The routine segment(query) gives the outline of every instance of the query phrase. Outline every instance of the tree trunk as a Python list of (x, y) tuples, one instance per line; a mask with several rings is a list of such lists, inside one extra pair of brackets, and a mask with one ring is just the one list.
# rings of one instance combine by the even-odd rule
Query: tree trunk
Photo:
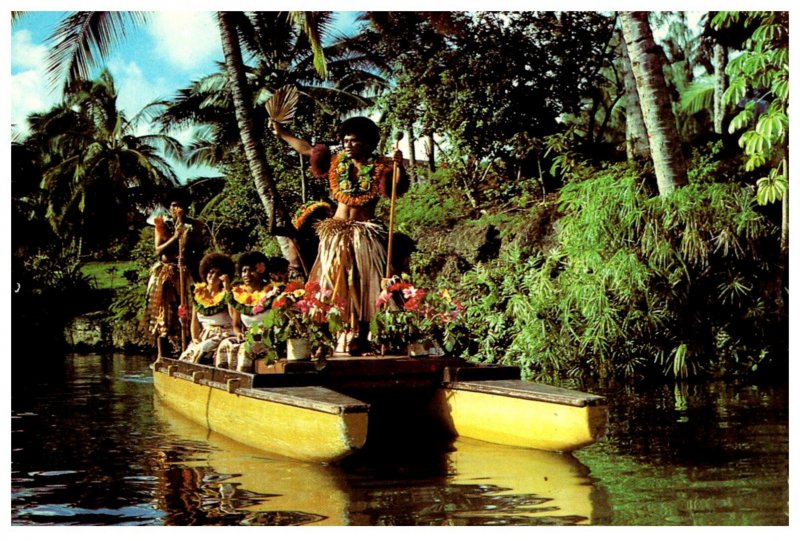
[(434, 133), (432, 130), (427, 133), (428, 141), (428, 166), (430, 173), (434, 173), (436, 169), (435, 162), (435, 146)]
[(638, 159), (650, 159), (650, 150), (640, 104), (639, 95), (636, 86), (636, 80), (632, 71), (630, 59), (625, 41), (622, 39), (622, 48), (624, 60), (625, 107), (626, 113), (626, 152), (628, 161), (634, 161)]
[(669, 93), (665, 81), (657, 46), (654, 41), (648, 19), (648, 12), (620, 12), (624, 38), (628, 48), (633, 72), (635, 77), (645, 124), (647, 130), (659, 193), (665, 195), (688, 183), (686, 163), (681, 150), (676, 121), (672, 111)]
[(272, 231), (277, 221), (290, 227), (285, 210), (281, 204), (269, 165), (266, 160), (263, 144), (262, 130), (252, 120), (252, 102), (246, 85), (245, 70), (237, 32), (229, 18), (228, 12), (217, 12), (226, 69), (230, 85), (240, 137), (256, 190), (265, 209), (270, 231)]
[(407, 127), (408, 136), (409, 158), (409, 166), (407, 169), (411, 183), (415, 184), (417, 183), (416, 166), (415, 140), (415, 136), (412, 124)]
[(714, 107), (713, 111), (714, 119), (714, 132), (718, 134), (722, 134), (724, 129), (723, 124), (725, 113), (725, 108), (723, 100), (723, 95), (727, 86), (727, 78), (725, 73), (728, 58), (727, 49), (724, 45), (718, 43), (714, 45), (714, 63), (716, 74), (714, 88)]

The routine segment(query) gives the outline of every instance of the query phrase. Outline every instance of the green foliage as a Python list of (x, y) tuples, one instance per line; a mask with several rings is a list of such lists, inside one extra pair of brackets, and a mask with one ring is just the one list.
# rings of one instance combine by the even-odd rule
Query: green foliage
[[(366, 38), (375, 40), (375, 47), (393, 69), (397, 85), (379, 103), (390, 123), (401, 128), (411, 125), (422, 126), (421, 132), (432, 130), (447, 137), (451, 161), (465, 163), (471, 157), (489, 161), (495, 159), (504, 176), (513, 176), (520, 157), (527, 153), (521, 142), (527, 138), (540, 138), (556, 130), (556, 118), (563, 114), (580, 115), (586, 95), (594, 93), (607, 82), (597, 74), (613, 53), (607, 46), (613, 32), (614, 18), (598, 12), (521, 12), (505, 13), (483, 12), (453, 12), (453, 30), (445, 35), (437, 30), (428, 19), (416, 13), (393, 14), (382, 28), (378, 39), (368, 33)], [(481, 183), (481, 173), (464, 177), (471, 184)]]
[(788, 12), (739, 12), (721, 11), (714, 17), (712, 24), (717, 29), (730, 27), (743, 21), (745, 27), (752, 32), (744, 45), (745, 51), (728, 64), (727, 73), (731, 76), (730, 84), (723, 97), (727, 104), (743, 108), (731, 121), (729, 132), (734, 133), (744, 130), (738, 143), (744, 152), (747, 171), (754, 171), (764, 166), (769, 167), (768, 173), (757, 180), (758, 202), (763, 205), (781, 200), (788, 189), (788, 180), (781, 170), (781, 161), (788, 157), (789, 64), (788, 59)]
[(93, 299), (87, 278), (80, 271), (80, 261), (74, 256), (68, 256), (57, 252), (52, 254), (39, 253), (20, 259), (14, 258), (12, 270), (16, 287), (13, 299), (13, 311), (12, 340), (19, 344), (35, 343), (37, 347), (60, 347), (63, 340), (63, 330), (70, 318), (91, 308)]
[[(462, 217), (467, 213), (466, 203), (461, 191), (452, 188), (456, 182), (454, 172), (450, 169), (440, 169), (430, 176), (427, 182), (413, 185), (404, 196), (396, 200), (396, 208), (395, 221), (397, 230), (405, 232), (413, 238), (418, 237), (423, 231), (445, 226)], [(376, 214), (388, 223), (389, 202), (382, 198)]]
[(498, 261), (477, 267), (465, 275), (458, 289), (466, 308), (465, 325), (471, 336), (462, 353), (476, 360), (520, 365), (526, 374), (547, 377), (569, 375), (630, 376), (656, 371), (683, 377), (704, 373), (744, 372), (763, 362), (780, 315), (765, 309), (772, 302), (767, 284), (772, 278), (773, 227), (755, 209), (753, 191), (737, 182), (717, 182), (714, 175), (731, 174), (729, 167), (706, 157), (690, 172), (691, 184), (668, 197), (652, 197), (634, 173), (623, 167), (610, 167), (582, 181), (573, 180), (561, 191), (559, 202), (562, 212), (558, 247), (531, 259), (516, 250), (506, 250)]
[(123, 276), (126, 281), (125, 285), (115, 291), (113, 300), (109, 308), (110, 314), (109, 318), (115, 324), (121, 324), (125, 322), (140, 322), (144, 312), (146, 300), (146, 289), (149, 277), (149, 269), (156, 261), (153, 250), (154, 242), (154, 227), (147, 227), (140, 232), (139, 240), (131, 252), (131, 268), (124, 271)]

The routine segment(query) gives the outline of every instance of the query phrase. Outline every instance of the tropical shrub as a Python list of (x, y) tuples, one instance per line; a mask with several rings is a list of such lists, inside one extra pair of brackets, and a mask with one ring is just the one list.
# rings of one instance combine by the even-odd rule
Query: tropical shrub
[(781, 335), (782, 315), (772, 309), (775, 292), (768, 286), (774, 277), (775, 227), (757, 210), (754, 189), (731, 178), (708, 178), (717, 168), (703, 161), (700, 174), (693, 172), (691, 184), (667, 197), (652, 197), (646, 183), (625, 166), (613, 166), (581, 181), (573, 180), (560, 192), (559, 205), (565, 216), (559, 221), (559, 246), (534, 257), (523, 257), (518, 250), (507, 250), (495, 263), (480, 265), (465, 275), (458, 289), (466, 307), (465, 320), (471, 336), (462, 353), (475, 360), (521, 365), (527, 375), (550, 376), (576, 375), (623, 376), (657, 372), (681, 377), (757, 370), (765, 361), (783, 358)]

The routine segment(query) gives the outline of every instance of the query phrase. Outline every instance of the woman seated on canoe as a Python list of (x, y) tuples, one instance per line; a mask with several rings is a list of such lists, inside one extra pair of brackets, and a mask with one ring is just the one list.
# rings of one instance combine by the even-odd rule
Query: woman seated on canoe
[(232, 287), (228, 297), (233, 330), (233, 336), (222, 340), (217, 350), (215, 361), (217, 367), (234, 369), (244, 372), (253, 372), (255, 360), (266, 355), (266, 346), (257, 341), (249, 344), (245, 338), (247, 329), (261, 321), (267, 312), (263, 307), (271, 304), (268, 299), (279, 294), (282, 289), (268, 280), (269, 273), (266, 256), (260, 252), (248, 252), (239, 257), (238, 264), (238, 273), (243, 283)]
[(181, 360), (198, 363), (203, 362), (213, 363), (215, 353), (222, 340), (233, 335), (232, 321), (227, 300), (227, 293), (230, 288), (230, 278), (234, 272), (234, 264), (229, 256), (218, 253), (210, 253), (201, 260), (199, 267), (200, 278), (206, 281), (194, 285), (192, 299), (193, 304), (190, 329), (192, 342), (180, 356)]

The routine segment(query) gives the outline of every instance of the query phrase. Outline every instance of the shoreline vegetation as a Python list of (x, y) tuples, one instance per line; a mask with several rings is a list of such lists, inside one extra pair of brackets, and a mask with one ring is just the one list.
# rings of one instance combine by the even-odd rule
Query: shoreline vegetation
[[(191, 193), (192, 215), (205, 223), (206, 249), (234, 256), (252, 250), (281, 255), (272, 224), (303, 204), (327, 198), (326, 184), (312, 182), (306, 164), (266, 130), (265, 99), (288, 84), (302, 91), (291, 130), (334, 143), (339, 120), (366, 109), (383, 112), (381, 154), (389, 154), (395, 129), (426, 148), (426, 156), (407, 146), (411, 190), (396, 202), (395, 229), (417, 242), (410, 269), (416, 286), (447, 291), (464, 306), (463, 316), (446, 330), (445, 351), (469, 360), (519, 366), (529, 379), (590, 378), (612, 380), (786, 377), (788, 362), (788, 16), (786, 12), (709, 12), (691, 29), (684, 12), (596, 12), (444, 13), (434, 18), (416, 12), (367, 13), (359, 35), (327, 47), (307, 48), (306, 26), (269, 12), (246, 12), (239, 21), (226, 12), (218, 20), (226, 48), (226, 66), (152, 108), (151, 135), (135, 128), (140, 117), (118, 110), (114, 79), (107, 69), (86, 81), (71, 73), (63, 104), (30, 117), (30, 133), (12, 142), (12, 346), (67, 347), (64, 331), (73, 324), (102, 329), (95, 346), (151, 352), (140, 322), (149, 267), (154, 263), (153, 230), (146, 218), (169, 187), (182, 183)], [(166, 158), (217, 166), (220, 177), (178, 181)], [(197, 126), (205, 136), (184, 147), (168, 135), (171, 129)], [(253, 66), (246, 66), (232, 42), (252, 49)], [(261, 28), (285, 37), (285, 43), (257, 39)], [(378, 219), (390, 223), (387, 203), (377, 206)], [(235, 92), (212, 82), (234, 80)], [(656, 46), (652, 29), (667, 29)], [(303, 47), (303, 62), (291, 62)], [(350, 90), (329, 92), (336, 83)]]

